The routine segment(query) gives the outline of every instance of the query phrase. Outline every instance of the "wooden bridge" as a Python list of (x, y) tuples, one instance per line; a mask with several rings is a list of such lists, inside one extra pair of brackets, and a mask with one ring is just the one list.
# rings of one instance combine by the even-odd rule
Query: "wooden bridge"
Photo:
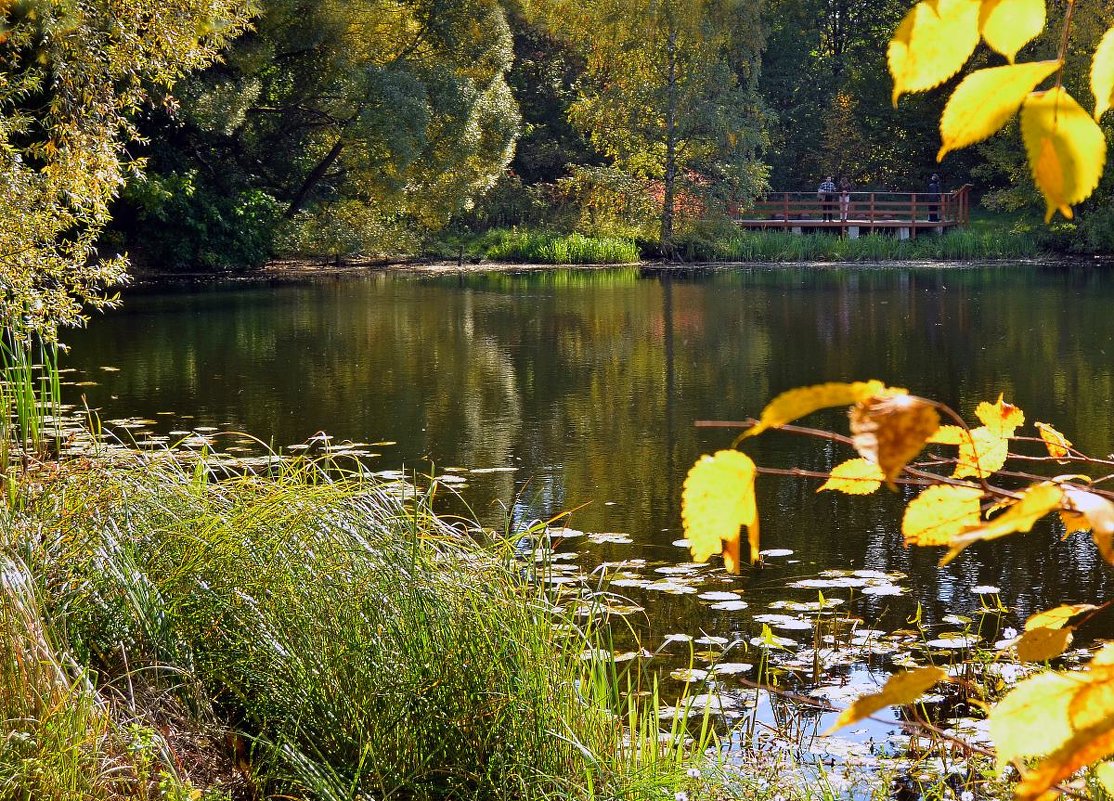
[(821, 200), (816, 192), (770, 192), (747, 207), (739, 208), (734, 221), (745, 229), (778, 229), (800, 234), (807, 229), (834, 230), (855, 239), (862, 233), (885, 232), (904, 239), (927, 233), (942, 233), (949, 229), (968, 225), (970, 184), (958, 189), (937, 195), (932, 193), (868, 192), (851, 192), (846, 218), (842, 220), (839, 193), (832, 194), (830, 201)]

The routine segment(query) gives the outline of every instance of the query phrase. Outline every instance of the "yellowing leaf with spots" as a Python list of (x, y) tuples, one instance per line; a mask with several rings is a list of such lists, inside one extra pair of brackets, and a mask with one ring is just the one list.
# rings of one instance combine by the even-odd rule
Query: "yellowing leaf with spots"
[(1097, 185), (1102, 174), (1106, 153), (1105, 137), (1095, 121), (1062, 87), (1031, 94), (1021, 108), (1021, 131), (1033, 177), (1046, 202), (1046, 222), (1050, 221), (1057, 210), (1070, 219), (1072, 215), (1071, 206), (1089, 197)]
[(1024, 490), (1020, 498), (993, 519), (954, 538), (951, 542), (951, 548), (941, 561), (941, 565), (947, 564), (965, 548), (975, 542), (996, 539), (1013, 533), (1028, 532), (1036, 522), (1050, 512), (1059, 508), (1063, 498), (1063, 490), (1056, 484), (1049, 481), (1031, 486)]
[(879, 488), (884, 478), (881, 468), (875, 462), (862, 458), (856, 458), (845, 461), (831, 471), (829, 479), (816, 491), (837, 491), (851, 495), (860, 495), (871, 494)]
[(1025, 631), (1032, 631), (1039, 628), (1052, 629), (1061, 629), (1074, 617), (1084, 612), (1096, 610), (1098, 607), (1092, 604), (1073, 604), (1071, 605), (1063, 605), (1029, 616), (1024, 625)]
[(1018, 658), (1022, 661), (1033, 662), (1042, 662), (1051, 660), (1063, 654), (1072, 641), (1072, 628), (1059, 629), (1037, 628), (1024, 633), (1018, 641), (1016, 646)]
[(1093, 662), (1085, 670), (1044, 674), (1024, 680), (990, 711), (989, 719), (990, 731), (998, 750), (1000, 764), (1033, 757), (1042, 757), (1031, 771), (1023, 772), (1022, 779), (1015, 789), (1015, 798), (1027, 801), (1054, 797), (1057, 792), (1053, 788), (1080, 768), (1114, 754), (1114, 667)]
[(940, 119), (941, 147), (937, 155), (938, 162), (950, 151), (960, 149), (988, 138), (1002, 128), (1018, 110), (1027, 95), (1058, 68), (1059, 61), (1042, 61), (977, 70), (966, 76), (950, 97)]
[(890, 42), (887, 54), (888, 66), (894, 82), (892, 98), (895, 106), (902, 94), (930, 89), (944, 82), (959, 71), (974, 50), (979, 40), (978, 24), (980, 4), (979, 0), (922, 0), (907, 13)]
[(1114, 105), (1114, 26), (1105, 33), (1096, 49), (1093, 59), (1090, 76), (1091, 86), (1096, 102), (1094, 114), (1094, 118), (1097, 122), (1101, 116)]
[(935, 684), (947, 679), (947, 673), (941, 668), (930, 666), (894, 675), (884, 684), (880, 692), (866, 695), (857, 699), (851, 707), (843, 711), (834, 723), (824, 732), (825, 736), (843, 727), (868, 717), (888, 706), (911, 704)]
[(1004, 396), (1000, 395), (997, 401), (993, 404), (983, 401), (976, 409), (976, 417), (992, 432), (997, 436), (1004, 437), (1012, 436), (1016, 429), (1022, 425), (1025, 419), (1023, 411), (1018, 407), (1003, 401)]
[(902, 531), (906, 545), (931, 546), (948, 545), (954, 537), (973, 527), (980, 524), (980, 500), (983, 494), (980, 488), (952, 485), (935, 485), (927, 488), (909, 503), (903, 516)]
[(927, 440), (939, 427), (939, 416), (935, 408), (925, 400), (904, 393), (876, 395), (861, 401), (851, 410), (851, 427), (854, 448), (862, 457), (879, 465), (887, 483), (891, 485), (904, 468), (923, 448)]
[(1068, 455), (1072, 442), (1050, 425), (1042, 422), (1033, 422), (1046, 446), (1049, 455), (1055, 458), (1059, 459)]
[(756, 468), (752, 460), (743, 453), (733, 450), (722, 450), (710, 456), (704, 455), (691, 468), (685, 481), (682, 496), (682, 520), (694, 561), (705, 563), (712, 554), (722, 553), (726, 567), (730, 572), (738, 573), (740, 560), (740, 527), (747, 526), (750, 545), (750, 556), (752, 563), (758, 559), (758, 518), (754, 487)]
[(1045, 0), (982, 0), (979, 16), (979, 28), (985, 43), (997, 52), (1005, 56), (1012, 64), (1018, 51), (1043, 31), (1046, 19), (1046, 11)]
[(971, 477), (984, 478), (1002, 467), (1008, 456), (1008, 440), (997, 434), (985, 426), (981, 426), (970, 431), (960, 439), (957, 464), (952, 477), (960, 478)]
[(799, 418), (821, 409), (839, 406), (849, 406), (865, 398), (888, 391), (903, 392), (905, 390), (887, 389), (882, 381), (871, 380), (863, 382), (846, 383), (834, 382), (792, 389), (777, 395), (763, 410), (759, 423), (746, 431), (744, 437), (753, 436), (771, 428), (777, 428)]
[(928, 443), (935, 444), (959, 445), (963, 439), (967, 437), (966, 429), (960, 426), (954, 425), (943, 425), (928, 439)]

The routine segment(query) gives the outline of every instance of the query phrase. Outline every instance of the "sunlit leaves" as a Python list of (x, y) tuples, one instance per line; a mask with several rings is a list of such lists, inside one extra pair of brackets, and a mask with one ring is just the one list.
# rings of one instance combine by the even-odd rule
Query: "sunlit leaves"
[(1096, 122), (1114, 103), (1114, 27), (1106, 32), (1095, 51), (1090, 75), (1091, 87), (1096, 102), (1094, 116)]
[(747, 526), (751, 561), (758, 560), (758, 517), (754, 489), (756, 467), (751, 459), (740, 451), (724, 450), (698, 460), (690, 470), (682, 493), (682, 518), (686, 537), (689, 541), (693, 559), (698, 562), (705, 562), (713, 554), (722, 553), (726, 567), (731, 572), (738, 573), (740, 564), (740, 527)]
[(1092, 604), (1078, 604), (1062, 605), (1030, 616), (1025, 622), (1024, 627), (1026, 631), (1032, 631), (1040, 628), (1053, 629), (1061, 629), (1073, 618), (1085, 612), (1096, 610), (1098, 607)]
[(939, 427), (937, 431), (928, 439), (928, 443), (939, 444), (959, 445), (963, 439), (967, 436), (966, 431), (963, 427), (955, 425), (945, 425)]
[(983, 493), (980, 488), (951, 485), (936, 485), (927, 488), (908, 504), (902, 521), (902, 532), (906, 545), (932, 546), (949, 545), (954, 537), (980, 524), (980, 499)]
[(880, 692), (862, 696), (849, 708), (843, 711), (825, 734), (829, 734), (845, 726), (863, 719), (888, 706), (911, 704), (935, 684), (948, 678), (945, 670), (937, 667), (929, 666), (892, 676), (885, 684)]
[(1064, 499), (1070, 511), (1061, 510), (1061, 516), (1069, 533), (1082, 530), (1091, 529), (1093, 539), (1100, 554), (1108, 564), (1114, 564), (1114, 503), (1098, 494), (1073, 487), (1067, 487), (1064, 491)]
[(837, 491), (851, 495), (864, 495), (873, 493), (880, 487), (884, 477), (882, 470), (876, 462), (861, 457), (848, 460), (835, 467), (830, 474), (830, 478), (816, 491)]
[(1058, 509), (1063, 498), (1063, 490), (1056, 484), (1049, 481), (1031, 486), (1022, 492), (1021, 497), (990, 521), (975, 528), (952, 540), (950, 550), (941, 561), (941, 565), (948, 563), (966, 547), (978, 541), (995, 539), (1017, 532), (1028, 532), (1038, 520), (1050, 512)]
[(904, 393), (873, 396), (860, 401), (851, 411), (851, 428), (855, 448), (862, 457), (878, 464), (890, 485), (908, 462), (922, 450), (927, 440), (939, 428), (939, 415), (933, 406), (925, 400)]
[(894, 34), (888, 49), (888, 65), (894, 81), (892, 98), (895, 105), (902, 94), (930, 89), (942, 83), (959, 71), (972, 53), (979, 40), (979, 17), (980, 3), (976, 0), (923, 0), (910, 10)]
[(1019, 109), (1026, 96), (1059, 67), (1059, 61), (1042, 61), (984, 69), (973, 72), (965, 78), (950, 97), (940, 120), (942, 145), (936, 159), (940, 160), (950, 151), (960, 149), (988, 138), (1002, 128)]
[(1004, 764), (1032, 757), (1044, 757), (1034, 770), (1025, 773), (1016, 789), (1016, 798), (1028, 801), (1038, 798), (1084, 765), (1107, 757), (1114, 752), (1114, 667), (1096, 661), (1083, 671), (1041, 674), (1023, 681), (990, 711), (989, 719), (990, 731), (998, 750), (999, 763)]
[(979, 29), (984, 40), (991, 48), (1005, 56), (1012, 64), (1018, 51), (1044, 30), (1046, 18), (1045, 0), (983, 0), (979, 15)]
[(1049, 455), (1055, 458), (1060, 459), (1068, 455), (1072, 444), (1066, 437), (1050, 425), (1042, 422), (1035, 422), (1034, 425), (1037, 429), (1048, 450)]
[(1061, 87), (1030, 95), (1021, 109), (1021, 131), (1035, 183), (1046, 200), (1046, 223), (1058, 209), (1067, 219), (1072, 217), (1071, 205), (1086, 199), (1094, 190), (1102, 174), (1106, 152), (1105, 136), (1092, 117)]
[(844, 383), (834, 382), (792, 389), (777, 395), (765, 408), (757, 425), (747, 430), (744, 436), (754, 436), (768, 429), (779, 427), (818, 410), (838, 406), (847, 406), (886, 390), (884, 383), (875, 379), (863, 382)]

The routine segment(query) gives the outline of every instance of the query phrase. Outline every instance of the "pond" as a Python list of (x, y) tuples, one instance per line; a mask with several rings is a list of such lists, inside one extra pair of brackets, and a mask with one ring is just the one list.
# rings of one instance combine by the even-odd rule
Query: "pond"
[[(768, 622), (776, 635), (804, 646), (815, 637), (803, 604), (836, 598), (861, 621), (860, 630), (894, 631), (916, 613), (931, 636), (958, 630), (994, 641), (1000, 628), (1057, 603), (1112, 598), (1111, 578), (1086, 534), (1062, 539), (1050, 523), (1023, 537), (973, 547), (945, 568), (936, 567), (937, 551), (904, 549), (900, 532), (901, 495), (885, 492), (863, 499), (816, 492), (816, 480), (762, 476), (757, 485), (767, 566), (727, 577), (720, 564), (689, 566), (678, 513), (684, 475), (698, 455), (730, 446), (738, 429), (695, 427), (695, 420), (743, 421), (783, 389), (820, 382), (876, 378), (943, 401), (971, 419), (975, 405), (1003, 393), (1033, 420), (1051, 422), (1087, 453), (1104, 456), (1114, 448), (1114, 273), (1093, 266), (927, 266), (921, 267), (746, 267), (668, 272), (633, 268), (475, 273), (373, 273), (300, 282), (219, 285), (187, 290), (131, 291), (123, 307), (68, 335), (69, 400), (84, 401), (128, 437), (222, 431), (217, 447), (242, 454), (259, 449), (243, 432), (283, 450), (326, 431), (335, 443), (355, 441), (376, 470), (404, 469), (441, 475), (462, 500), (446, 507), (516, 530), (567, 511), (550, 581), (588, 576), (603, 563), (633, 628), (686, 664), (689, 652), (743, 643), (726, 661), (754, 662), (745, 645)], [(844, 447), (771, 431), (746, 445), (760, 465), (825, 470), (854, 454)], [(980, 611), (1000, 603), (1010, 609), (985, 625)], [(815, 418), (820, 424), (844, 427), (841, 412)], [(1114, 631), (1099, 620), (1092, 634)], [(132, 416), (150, 420), (129, 429)]]

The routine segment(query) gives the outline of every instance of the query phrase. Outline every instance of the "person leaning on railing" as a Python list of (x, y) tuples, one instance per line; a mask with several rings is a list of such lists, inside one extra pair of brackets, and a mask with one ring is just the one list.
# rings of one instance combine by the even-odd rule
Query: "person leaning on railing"
[(836, 191), (836, 187), (831, 176), (827, 176), (818, 188), (817, 199), (821, 201), (822, 210), (825, 221), (833, 221), (834, 198)]

